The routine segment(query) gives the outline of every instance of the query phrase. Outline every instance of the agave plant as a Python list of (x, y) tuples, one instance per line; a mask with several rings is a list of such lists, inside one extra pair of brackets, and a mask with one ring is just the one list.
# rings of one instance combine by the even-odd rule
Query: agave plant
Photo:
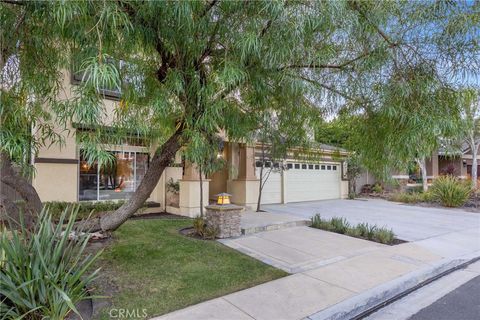
[(75, 233), (74, 228), (75, 219), (78, 213), (78, 208), (64, 209), (58, 224), (53, 222), (51, 214), (46, 210), (42, 211), (36, 225), (33, 230), (28, 230), (24, 227), (8, 233), (3, 231), (0, 236), (0, 252), (2, 252), (0, 267), (0, 319), (52, 319), (57, 320), (64, 319), (69, 313), (73, 312), (80, 315), (75, 306), (80, 301), (91, 297), (88, 288), (97, 275), (100, 269), (90, 271), (93, 263), (101, 252), (94, 254), (86, 254), (85, 249), (89, 239), (89, 234)]

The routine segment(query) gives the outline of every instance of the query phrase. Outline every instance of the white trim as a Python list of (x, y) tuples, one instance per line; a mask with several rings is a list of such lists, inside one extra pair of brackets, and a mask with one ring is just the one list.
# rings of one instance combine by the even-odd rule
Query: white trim
[(392, 178), (397, 179), (409, 179), (409, 175), (392, 175)]

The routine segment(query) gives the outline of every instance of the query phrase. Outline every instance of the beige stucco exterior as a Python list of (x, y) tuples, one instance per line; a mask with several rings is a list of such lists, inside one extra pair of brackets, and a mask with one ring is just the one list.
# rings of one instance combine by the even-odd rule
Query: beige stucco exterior
[(78, 164), (65, 164), (43, 163), (38, 163), (35, 165), (36, 173), (32, 184), (37, 191), (42, 201), (60, 201), (75, 202), (77, 201), (78, 187)]
[[(56, 131), (62, 134), (64, 140), (64, 144), (48, 144), (40, 149), (33, 159), (36, 172), (32, 182), (39, 194), (42, 201), (62, 201), (75, 202), (79, 201), (80, 149), (76, 142), (76, 130), (71, 123), (65, 128), (56, 125)], [(203, 206), (208, 205), (209, 201), (214, 200), (214, 195), (223, 192), (232, 193), (232, 202), (241, 205), (254, 208), (258, 198), (259, 180), (256, 174), (255, 162), (258, 146), (241, 143), (230, 143), (222, 132), (225, 141), (223, 152), (217, 156), (225, 158), (226, 166), (209, 177), (203, 177)], [(166, 168), (148, 200), (159, 203), (161, 210), (193, 217), (200, 213), (200, 185), (199, 176), (194, 165), (185, 164), (182, 159), (181, 152), (178, 152), (171, 167)], [(110, 151), (148, 153), (152, 156), (155, 148), (147, 149), (146, 147), (131, 145), (110, 145), (104, 147)], [(179, 183), (178, 206), (166, 206), (167, 189), (166, 184), (171, 180)], [(72, 81), (69, 73), (65, 71), (63, 75), (63, 88), (60, 93), (59, 99), (68, 99), (73, 97), (74, 93)], [(105, 125), (112, 123), (115, 109), (119, 102), (115, 100), (103, 99), (105, 109), (104, 120)], [(286, 177), (282, 182), (281, 200), (284, 204), (287, 200), (288, 182)], [(348, 183), (340, 180), (341, 197), (346, 197), (348, 192)], [(322, 155), (326, 161), (332, 161), (333, 151), (323, 150)], [(292, 151), (290, 158), (294, 155), (296, 151)]]

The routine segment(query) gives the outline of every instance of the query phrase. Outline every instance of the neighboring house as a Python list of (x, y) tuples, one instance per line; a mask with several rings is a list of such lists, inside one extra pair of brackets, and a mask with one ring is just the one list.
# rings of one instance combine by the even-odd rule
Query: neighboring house
[[(448, 152), (443, 149), (439, 149), (438, 151), (433, 153), (431, 157), (426, 160), (427, 178), (429, 183), (432, 183), (435, 178), (442, 175), (451, 174), (462, 179), (470, 178), (472, 163), (472, 157), (470, 149), (465, 146), (461, 151), (455, 152)], [(421, 175), (411, 175), (406, 172), (399, 172), (392, 175), (393, 178), (402, 181), (408, 181), (409, 184), (415, 184), (417, 179), (421, 179)]]
[[(114, 165), (101, 169), (95, 164), (89, 165), (83, 156), (81, 148), (76, 142), (75, 135), (77, 131), (90, 129), (80, 124), (72, 123), (67, 128), (71, 133), (64, 135), (65, 143), (62, 147), (55, 145), (41, 149), (33, 161), (37, 173), (32, 182), (42, 201), (95, 201), (128, 199), (139, 185), (148, 167), (153, 150), (137, 139), (123, 145), (117, 145), (109, 147), (116, 160)], [(267, 181), (263, 193), (263, 204), (333, 199), (347, 197), (349, 183), (345, 180), (343, 160), (347, 153), (328, 146), (323, 145), (308, 151), (308, 157), (299, 150), (291, 150), (282, 166), (287, 170), (274, 170)], [(260, 150), (255, 146), (225, 141), (222, 152), (219, 156), (225, 158), (227, 166), (203, 180), (203, 193), (204, 205), (218, 193), (223, 192), (232, 193), (232, 202), (245, 206), (254, 207), (258, 197), (259, 182), (256, 164)], [(195, 217), (199, 212), (200, 204), (200, 178), (195, 166), (184, 162), (180, 151), (175, 158), (175, 162), (165, 170), (148, 200), (160, 204), (162, 210)], [(119, 102), (119, 92), (104, 92), (104, 103), (107, 110), (107, 117), (111, 117)], [(72, 97), (72, 87), (78, 80), (71, 76), (69, 72), (64, 72), (62, 96), (66, 98)], [(167, 198), (171, 192), (167, 186), (170, 181), (179, 181), (179, 194), (175, 197), (177, 204)], [(106, 123), (111, 123), (112, 119), (105, 119)], [(274, 162), (271, 166), (281, 166)]]

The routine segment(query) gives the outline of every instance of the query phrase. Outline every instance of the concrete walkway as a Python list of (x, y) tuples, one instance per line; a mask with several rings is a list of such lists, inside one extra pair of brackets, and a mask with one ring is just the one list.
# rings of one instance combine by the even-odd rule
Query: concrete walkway
[[(477, 220), (473, 214), (467, 214), (468, 223), (464, 224), (462, 213), (455, 220), (451, 218), (450, 226), (444, 226), (443, 218), (450, 216), (455, 211), (434, 213), (419, 209), (418, 215), (426, 214), (432, 217), (433, 228), (426, 228), (423, 221), (421, 227), (415, 228), (418, 219), (409, 215), (410, 225), (419, 233), (402, 231), (400, 235), (411, 235), (412, 242), (394, 246), (387, 246), (311, 228), (305, 226), (280, 229), (253, 234), (235, 239), (223, 240), (224, 244), (294, 274), (283, 278), (202, 303), (159, 317), (155, 319), (229, 319), (348, 319), (385, 300), (391, 298), (407, 289), (460, 264), (480, 256), (480, 238)], [(383, 211), (383, 215), (397, 215), (402, 213), (384, 211), (385, 207), (376, 212)], [(309, 216), (296, 215), (283, 210), (282, 215), (296, 216), (304, 219)], [(403, 221), (392, 217), (388, 221)], [(375, 206), (370, 202), (370, 209)]]

